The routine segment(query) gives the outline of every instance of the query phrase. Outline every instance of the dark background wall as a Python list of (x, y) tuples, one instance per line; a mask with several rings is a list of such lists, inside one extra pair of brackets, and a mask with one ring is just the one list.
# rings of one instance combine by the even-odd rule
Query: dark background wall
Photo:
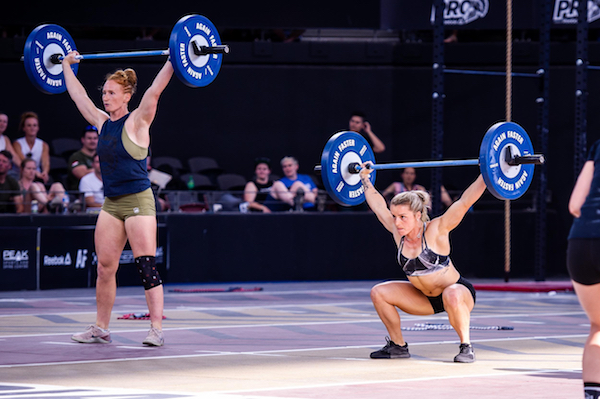
[[(358, 109), (366, 112), (374, 130), (387, 145), (387, 150), (377, 157), (378, 162), (431, 159), (431, 43), (383, 42), (373, 40), (352, 42), (304, 41), (290, 43), (229, 41), (232, 53), (225, 57), (220, 74), (210, 86), (199, 89), (189, 88), (174, 78), (162, 96), (157, 117), (151, 129), (153, 154), (175, 156), (184, 161), (193, 156), (212, 156), (227, 171), (251, 177), (254, 157), (266, 156), (275, 161), (286, 155), (294, 155), (300, 160), (301, 172), (310, 173), (329, 137), (338, 130), (346, 129), (350, 111)], [(110, 37), (109, 31), (144, 25), (154, 25), (168, 30), (181, 15), (199, 8), (221, 29), (282, 27), (379, 28), (383, 24), (381, 16), (390, 4), (401, 6), (402, 2), (375, 2), (357, 7), (345, 2), (331, 2), (329, 12), (322, 3), (288, 5), (285, 13), (280, 3), (268, 2), (264, 8), (236, 2), (233, 10), (220, 3), (190, 5), (185, 2), (150, 13), (151, 2), (124, 2), (131, 12), (106, 17), (108, 8), (83, 9), (83, 4), (71, 2), (72, 12), (59, 12), (44, 5), (3, 13), (0, 22), (10, 37), (0, 39), (0, 69), (3, 74), (0, 108), (10, 116), (8, 135), (16, 139), (19, 114), (32, 109), (40, 115), (40, 137), (47, 141), (60, 137), (77, 137), (85, 123), (66, 94), (51, 96), (40, 93), (29, 83), (19, 59), (28, 29), (42, 22), (58, 23), (71, 30), (80, 52), (168, 47), (166, 39), (149, 41)], [(569, 194), (573, 185), (574, 71), (575, 47), (570, 34), (556, 28), (557, 39), (552, 43), (550, 136), (547, 157), (550, 194), (547, 269), (556, 274), (564, 273), (564, 250), (571, 219), (566, 210)], [(477, 158), (481, 140), (487, 128), (505, 116), (504, 78), (446, 75), (444, 158)], [(446, 45), (446, 63), (447, 67), (504, 70), (504, 42), (466, 41)], [(83, 62), (78, 75), (98, 105), (103, 75), (117, 68), (132, 66), (138, 72), (140, 93), (148, 86), (161, 65), (161, 59)], [(526, 129), (536, 144), (538, 82), (534, 79), (514, 78), (513, 119)], [(538, 47), (535, 41), (522, 40), (514, 43), (515, 71), (533, 72), (537, 69)], [(593, 90), (600, 82), (600, 72), (590, 72), (589, 144), (600, 138), (600, 122), (594, 111), (600, 104), (600, 98)], [(451, 189), (463, 190), (477, 175), (477, 168), (444, 168), (444, 184)], [(474, 235), (493, 224), (495, 244), (501, 249), (502, 218), (498, 217), (472, 224)], [(516, 259), (530, 257), (533, 250), (533, 233), (526, 231), (522, 238), (526, 243), (512, 256)], [(378, 173), (377, 185), (381, 190), (398, 178), (398, 172)], [(486, 196), (481, 212), (500, 212), (503, 203)], [(465, 243), (454, 248), (457, 254), (469, 250), (488, 251), (488, 247)], [(600, 65), (600, 45), (590, 41), (590, 60)], [(107, 38), (92, 37), (90, 31), (109, 24), (114, 26), (105, 30)], [(422, 169), (417, 180), (429, 186), (429, 172)], [(526, 209), (531, 198), (514, 201), (516, 209)], [(531, 229), (532, 224), (519, 224), (514, 228)], [(516, 213), (514, 219), (530, 217)], [(360, 232), (367, 227), (360, 225), (355, 228)], [(21, 25), (22, 33), (12, 34)], [(9, 223), (0, 217), (0, 226)], [(282, 173), (275, 164), (274, 173)]]
[[(232, 213), (214, 214), (163, 214), (159, 216), (157, 267), (166, 283), (277, 281), (378, 280), (405, 278), (396, 261), (395, 245), (388, 232), (381, 228), (375, 216), (366, 212), (344, 213), (285, 213), (265, 215)], [(3, 256), (0, 272), (0, 290), (78, 288), (95, 286), (96, 258), (93, 240), (95, 215), (39, 215), (29, 217), (17, 216), (0, 218), (1, 222), (10, 222), (10, 227), (0, 227), (0, 236), (10, 256)], [(468, 278), (504, 278), (502, 229), (492, 227), (502, 224), (503, 216), (500, 212), (469, 212), (460, 227), (452, 233), (453, 261), (462, 274)], [(530, 227), (534, 222), (534, 213), (516, 211), (513, 216), (513, 259), (510, 279), (531, 278), (534, 274), (534, 255), (532, 251)], [(138, 285), (140, 280), (127, 247), (117, 276), (119, 285)], [(552, 262), (546, 272), (553, 277), (564, 276), (564, 266), (559, 262)], [(548, 227), (555, 229), (553, 218)], [(481, 234), (482, 226), (486, 226), (486, 234)], [(558, 250), (554, 247), (552, 254), (557, 257)]]

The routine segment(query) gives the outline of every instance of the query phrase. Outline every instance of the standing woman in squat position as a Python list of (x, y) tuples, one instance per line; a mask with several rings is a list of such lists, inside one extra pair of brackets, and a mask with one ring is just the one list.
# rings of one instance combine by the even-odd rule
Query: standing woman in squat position
[(476, 359), (470, 340), (470, 313), (474, 307), (476, 294), (472, 284), (462, 277), (454, 266), (449, 256), (451, 251), (448, 233), (458, 226), (469, 209), (484, 193), (486, 187), (481, 175), (465, 191), (460, 198), (449, 207), (444, 214), (430, 221), (427, 213), (428, 193), (424, 191), (409, 191), (398, 194), (391, 200), (389, 210), (384, 198), (374, 187), (369, 178), (372, 169), (368, 169), (365, 162), (360, 173), (367, 203), (384, 227), (391, 233), (398, 248), (397, 258), (409, 281), (390, 281), (375, 285), (370, 294), (375, 308), (389, 334), (388, 343), (381, 349), (370, 354), (371, 358), (409, 358), (408, 344), (404, 340), (401, 330), (401, 321), (397, 308), (409, 314), (418, 315), (430, 315), (446, 311), (451, 325), (457, 333), (461, 342), (459, 352), (454, 358), (454, 362), (471, 363)]
[(75, 57), (79, 53), (71, 51), (62, 62), (64, 77), (68, 92), (83, 117), (92, 125), (101, 127), (97, 151), (99, 155), (105, 194), (105, 201), (97, 220), (95, 232), (95, 247), (98, 260), (96, 290), (97, 314), (95, 324), (88, 327), (86, 331), (72, 336), (73, 340), (84, 343), (111, 343), (109, 328), (110, 317), (116, 294), (116, 274), (121, 253), (128, 239), (145, 289), (145, 295), (150, 314), (151, 328), (143, 343), (150, 346), (162, 346), (164, 342), (162, 330), (162, 322), (164, 301), (162, 282), (155, 266), (156, 240), (157, 223), (155, 201), (147, 174), (146, 163), (150, 141), (149, 128), (155, 116), (160, 95), (169, 83), (173, 73), (173, 67), (168, 59), (142, 98), (138, 108), (130, 112), (128, 105), (136, 89), (137, 77), (133, 69), (119, 70), (107, 76), (101, 92), (104, 111), (96, 107), (71, 69), (72, 64), (79, 62)]
[(580, 303), (590, 321), (590, 332), (583, 351), (582, 374), (586, 399), (600, 399), (600, 139), (591, 147), (588, 158), (581, 171), (574, 188), (569, 203), (569, 211), (575, 217), (568, 237), (567, 260), (567, 267)]

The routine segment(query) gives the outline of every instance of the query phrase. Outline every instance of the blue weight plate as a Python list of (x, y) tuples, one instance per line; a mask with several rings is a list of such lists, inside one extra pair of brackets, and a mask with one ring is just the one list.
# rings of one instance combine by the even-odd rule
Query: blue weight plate
[(221, 45), (220, 37), (216, 28), (206, 17), (199, 15), (188, 15), (181, 18), (175, 25), (171, 33), (169, 44), (170, 59), (177, 77), (190, 87), (204, 87), (211, 83), (216, 77), (219, 72), (222, 61), (222, 54), (195, 55), (193, 50), (192, 41), (196, 42), (198, 46), (214, 46)]
[(506, 150), (509, 146), (513, 156), (534, 155), (533, 147), (530, 138), (522, 127), (512, 122), (499, 122), (490, 127), (483, 139), (480, 149), (479, 162), (481, 172), (488, 189), (496, 198), (514, 200), (522, 196), (527, 190), (532, 182), (534, 171), (534, 164), (528, 164), (509, 166), (505, 159)]
[[(365, 199), (362, 183), (358, 174), (352, 174), (348, 172), (348, 164), (355, 162), (361, 164), (367, 161), (375, 162), (374, 154), (369, 144), (365, 138), (356, 132), (344, 131), (335, 134), (327, 142), (322, 153), (321, 162), (321, 174), (324, 185), (331, 198), (339, 204), (345, 206), (354, 206), (363, 203)], [(371, 182), (375, 184), (376, 171), (373, 171), (370, 176)]]
[[(54, 54), (66, 55), (71, 51), (75, 51), (76, 47), (72, 38), (65, 29), (57, 25), (51, 24), (45, 24), (37, 27), (31, 32), (26, 41), (24, 48), (23, 60), (27, 75), (36, 88), (47, 94), (58, 94), (66, 91), (66, 86), (63, 75), (62, 65), (50, 63), (50, 57)], [(72, 68), (76, 75), (78, 68), (78, 64), (73, 64)]]

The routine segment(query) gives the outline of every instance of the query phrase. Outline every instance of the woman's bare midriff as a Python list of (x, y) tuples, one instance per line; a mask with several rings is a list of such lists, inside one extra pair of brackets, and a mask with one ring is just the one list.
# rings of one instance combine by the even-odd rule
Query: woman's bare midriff
[(409, 276), (408, 279), (414, 287), (420, 290), (425, 296), (435, 297), (440, 295), (444, 289), (451, 285), (456, 283), (460, 277), (459, 273), (451, 263), (447, 268), (424, 276)]

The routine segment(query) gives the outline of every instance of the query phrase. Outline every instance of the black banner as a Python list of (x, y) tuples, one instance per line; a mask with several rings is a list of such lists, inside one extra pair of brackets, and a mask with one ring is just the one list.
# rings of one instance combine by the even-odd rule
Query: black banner
[(92, 275), (91, 271), (95, 264), (94, 241), (94, 226), (67, 226), (54, 228), (43, 227), (41, 231), (40, 250), (40, 288), (45, 289), (90, 287)]
[[(42, 227), (40, 245), (40, 289), (77, 288), (94, 287), (97, 275), (96, 269), (97, 265), (97, 257), (94, 246), (94, 232), (95, 226), (80, 226)], [(141, 284), (134, 262), (134, 257), (128, 244), (121, 254), (117, 276), (118, 285), (123, 286)], [(166, 229), (159, 225), (159, 238), (156, 256), (156, 262), (163, 281), (166, 277), (166, 259), (165, 255)]]
[(0, 274), (0, 291), (32, 290), (36, 290), (36, 251), (37, 227), (0, 227), (0, 243), (1, 247)]
[[(490, 30), (506, 30), (506, 0), (445, 0), (444, 23), (448, 28), (457, 29)], [(387, 29), (432, 30), (433, 14), (432, 2), (416, 0), (382, 0), (381, 28)], [(546, 0), (521, 0), (512, 2), (513, 12), (513, 29), (539, 29), (542, 8)], [(576, 26), (578, 17), (577, 8), (579, 0), (552, 0), (552, 28), (559, 29), (572, 28)], [(596, 1), (588, 0), (588, 21), (591, 27), (600, 27), (600, 6)]]

